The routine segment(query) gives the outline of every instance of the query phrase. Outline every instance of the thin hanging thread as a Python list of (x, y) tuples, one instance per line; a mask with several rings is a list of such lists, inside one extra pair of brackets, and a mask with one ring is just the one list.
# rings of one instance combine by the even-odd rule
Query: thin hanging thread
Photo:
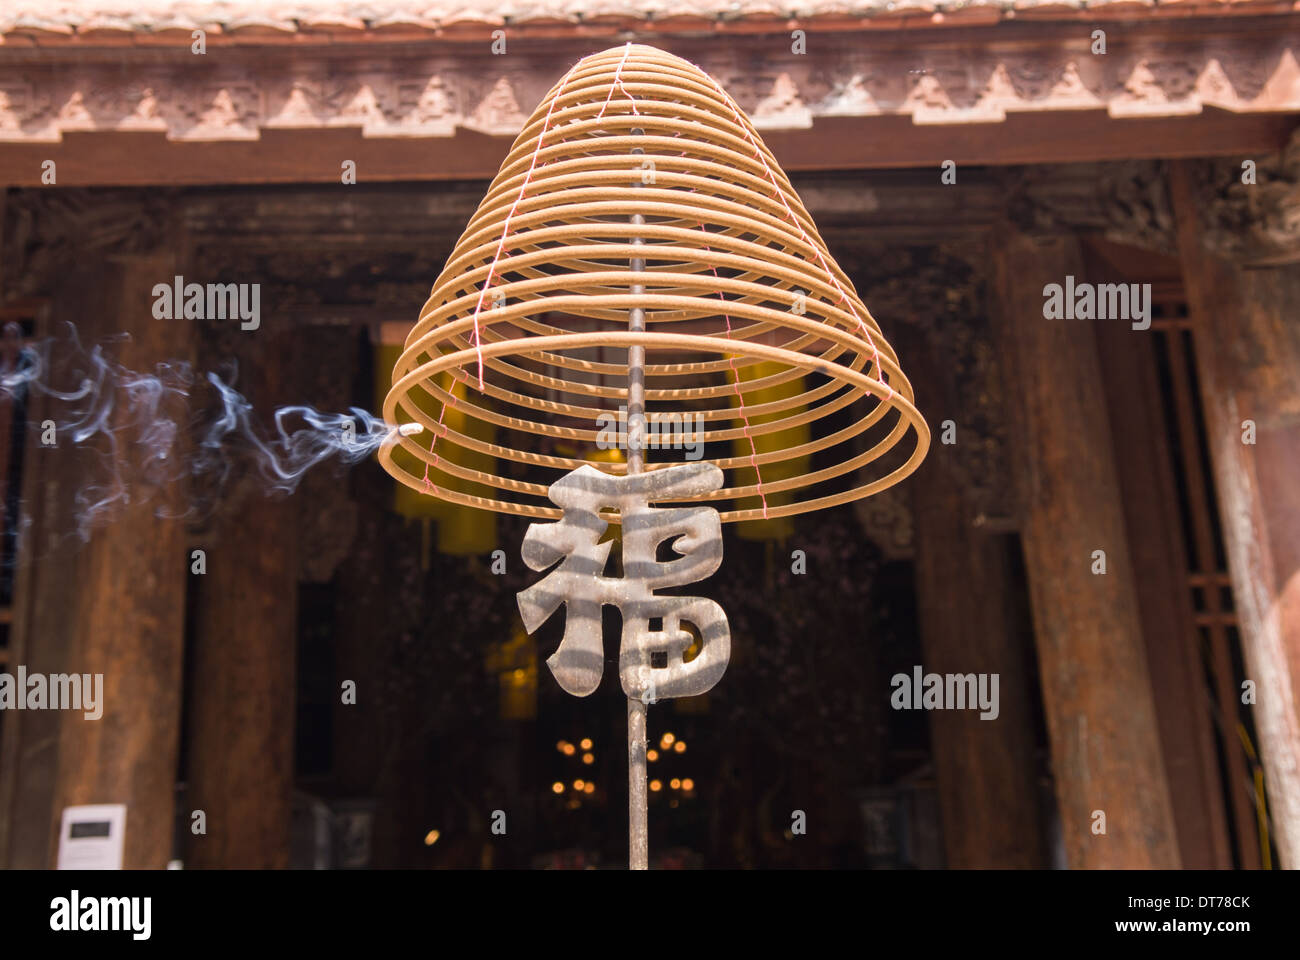
[[(773, 250), (790, 249), (787, 244), (803, 244), (791, 266), (801, 261), (803, 276), (816, 287), (821, 284), (822, 307), (832, 311), (824, 334), (877, 369), (861, 370), (857, 361), (843, 371), (855, 394), (867, 392), (890, 406), (914, 428), (919, 439), (923, 420), (909, 403), (894, 404), (899, 397), (911, 398), (906, 378), (892, 391), (889, 376), (896, 368), (888, 341), (866, 309), (856, 309), (862, 302), (820, 237), (776, 161), (767, 159), (771, 154), (748, 119), (742, 121), (737, 102), (724, 94), (716, 81), (697, 73), (679, 60), (655, 55), (647, 48), (638, 47), (637, 63), (633, 65), (629, 48), (616, 48), (577, 67), (548, 94), (548, 102), (558, 91), (562, 101), (553, 110), (551, 102), (537, 109), (502, 175), (516, 181), (516, 199), (496, 194), (481, 211), (481, 216), (497, 221), (498, 247), (490, 247), (490, 227), (485, 245), (480, 232), (477, 262), (485, 277), (474, 303), (464, 299), (464, 278), (449, 276), (436, 285), (424, 310), (443, 320), (437, 326), (447, 327), (449, 317), (460, 317), (458, 338), (453, 331), (430, 329), (409, 347), (430, 353), (441, 366), (456, 358), (459, 362), (451, 365), (453, 392), (450, 395), (436, 385), (448, 382), (442, 377), (425, 384), (433, 392), (426, 400), (444, 398), (462, 418), (467, 412), (475, 416), (484, 413), (469, 390), (478, 389), (482, 399), (487, 399), (484, 339), (492, 322), (497, 322), (489, 311), (520, 279), (540, 278), (526, 285), (540, 296), (576, 294), (590, 297), (589, 308), (594, 312), (623, 307), (628, 300), (611, 289), (601, 270), (610, 268), (599, 262), (575, 261), (571, 272), (568, 259), (547, 260), (548, 267), (537, 273), (514, 265), (522, 251), (532, 251), (534, 246), (524, 234), (537, 236), (531, 232), (534, 220), (544, 220), (548, 235), (555, 230), (554, 246), (561, 251), (567, 243), (586, 246), (608, 235), (611, 227), (599, 226), (594, 235), (584, 230), (585, 223), (608, 223), (629, 200), (628, 191), (611, 182), (626, 179), (621, 175), (610, 176), (612, 158), (596, 159), (600, 155), (615, 152), (610, 147), (616, 139), (626, 147), (640, 145), (647, 150), (647, 140), (671, 137), (677, 141), (677, 154), (683, 149), (680, 145), (697, 139), (712, 142), (708, 129), (727, 130), (726, 142), (704, 150), (706, 157), (688, 149), (680, 160), (687, 172), (722, 178), (726, 196), (768, 212), (781, 208), (781, 217), (759, 215), (747, 228), (758, 239), (754, 246), (746, 244), (737, 261), (747, 276), (732, 279), (731, 257), (712, 258), (712, 232), (720, 227), (710, 221), (711, 215), (686, 210), (687, 223), (691, 218), (703, 221), (696, 229), (707, 235), (697, 238), (696, 251), (708, 253), (707, 262), (697, 264), (698, 280), (703, 286), (682, 292), (691, 295), (705, 315), (717, 315), (707, 307), (710, 288), (720, 296), (717, 306), (724, 315), (723, 343), (715, 347), (730, 354), (722, 371), (733, 378), (732, 392), (739, 394), (732, 418), (742, 420), (743, 443), (751, 448), (747, 456), (739, 443), (731, 461), (741, 470), (757, 467), (755, 485), (744, 485), (750, 491), (742, 496), (759, 496), (771, 518), (771, 508), (777, 504), (766, 500), (767, 480), (762, 477), (762, 467), (784, 455), (766, 452), (761, 460), (757, 456), (758, 421), (751, 414), (748, 395), (758, 389), (762, 382), (745, 381), (746, 376), (753, 376), (753, 356), (785, 357), (786, 368), (806, 366), (808, 361), (779, 344), (772, 349), (740, 337), (741, 329), (730, 319), (730, 301), (725, 292), (734, 285), (738, 291), (738, 305), (744, 305), (757, 297), (757, 302), (770, 301), (777, 326), (809, 332), (821, 328), (807, 320), (791, 317), (792, 322), (781, 322), (781, 300), (789, 292), (794, 311), (798, 306), (793, 289), (799, 279), (789, 272), (764, 269), (760, 244)], [(459, 483), (445, 487), (433, 480), (435, 470), (447, 481), (437, 452), (439, 442), (445, 441), (466, 450), (500, 453), (501, 457), (522, 463), (536, 463), (531, 450), (519, 444), (485, 444), (482, 439), (462, 435), (465, 427), (446, 421), (446, 407), (442, 403), (438, 412), (429, 407), (424, 422), (430, 428), (430, 447), (423, 448), (406, 442), (406, 448), (426, 461), (426, 470), (415, 471), (394, 463), (392, 451), (381, 450), (383, 466), (418, 491), (429, 491), (452, 502), (530, 516), (553, 516), (555, 511), (531, 502), (545, 488), (536, 482), (507, 486), (497, 483), (494, 474), (466, 471), (450, 456), (448, 469), (454, 471), (453, 477), (486, 477), (488, 486), (502, 486), (506, 494), (471, 497), (459, 491)], [(559, 401), (554, 406), (536, 406), (526, 390), (523, 396), (509, 391), (499, 395), (497, 386), (490, 396), (493, 408), (499, 396), (507, 403), (531, 408), (526, 418), (515, 421), (521, 431), (546, 435), (544, 415), (536, 415), (539, 410), (551, 410), (565, 418), (584, 415), (583, 405)], [(676, 72), (683, 70), (682, 79), (699, 81), (695, 89), (705, 91), (712, 87), (718, 98), (711, 102), (698, 100), (700, 106), (707, 106), (714, 121), (704, 126), (696, 122), (702, 115), (693, 114), (685, 104), (698, 101), (680, 93)], [(556, 380), (549, 371), (536, 371), (525, 365), (521, 371), (503, 367), (526, 384), (568, 391), (569, 384), (587, 384), (583, 378), (568, 379), (562, 370)], [(815, 500), (800, 501), (782, 509), (785, 512), (802, 512), (832, 503), (847, 502), (870, 492), (870, 484), (838, 492)], [(575, 349), (601, 345), (602, 335), (597, 331), (569, 331), (563, 323), (553, 331), (565, 351), (571, 342)], [(839, 462), (833, 471), (799, 472), (795, 482), (777, 484), (801, 489), (840, 475), (849, 469)], [(661, 342), (685, 351), (699, 350), (696, 338), (678, 333), (656, 333), (651, 339), (658, 347)], [(519, 349), (513, 342), (526, 339), (532, 329), (494, 334), (493, 347), (494, 356), (501, 351)], [(418, 384), (409, 383), (390, 392), (386, 403), (395, 401), (399, 406), (418, 396)], [(708, 180), (689, 177), (679, 186), (683, 192), (698, 187), (697, 202), (712, 193)], [(745, 514), (756, 519), (764, 517), (760, 509), (732, 510), (723, 514), (724, 522), (733, 522)], [(591, 188), (583, 190), (583, 202), (571, 202), (564, 192), (549, 194), (571, 185)], [(536, 177), (539, 184), (538, 202), (524, 211), (522, 202)], [(724, 168), (709, 163), (720, 160), (735, 170), (753, 172), (734, 184)], [(919, 451), (898, 471), (886, 478), (892, 483), (915, 468)], [(653, 127), (642, 140), (627, 135), (628, 128), (643, 122)], [(552, 172), (581, 158), (580, 169), (552, 180)], [(638, 229), (655, 232), (655, 227), (633, 228), (625, 226), (612, 228), (616, 236), (633, 237)], [(636, 82), (652, 108), (640, 113), (640, 94), (631, 93), (631, 83)], [(634, 171), (641, 158), (624, 157), (615, 166)], [(521, 301), (503, 316), (523, 311), (533, 296), (532, 292), (518, 299)], [(691, 388), (671, 387), (660, 394), (666, 398), (689, 394)], [(598, 184), (580, 172), (595, 167), (602, 171)], [(551, 241), (536, 245), (539, 253), (528, 256), (528, 262), (547, 256), (540, 251), (553, 245)], [(486, 294), (499, 277), (503, 286), (490, 302)], [(561, 457), (547, 463), (548, 468), (571, 464), (571, 458)], [(755, 406), (767, 410), (764, 392), (755, 394)], [(518, 243), (509, 238), (515, 236), (515, 216), (522, 217)], [(614, 246), (595, 249), (626, 250), (625, 241), (613, 240)], [(656, 153), (667, 161), (675, 152), (657, 147)], [(881, 449), (894, 445), (894, 438), (872, 450), (876, 459)], [(769, 404), (787, 410), (797, 399)], [(456, 313), (448, 298), (459, 297), (460, 313)], [(729, 241), (733, 231), (723, 228), (719, 238)], [(752, 374), (738, 374), (743, 358)], [(579, 81), (573, 95), (568, 94), (568, 81)], [(465, 304), (474, 318), (466, 328)], [(592, 131), (581, 139), (577, 139), (576, 129)], [(744, 233), (746, 220), (742, 216), (735, 221)], [(711, 266), (711, 276), (705, 277), (700, 267)], [(534, 149), (527, 149), (527, 139), (534, 139)], [(728, 287), (720, 287), (725, 270)], [(726, 412), (715, 407), (712, 417)], [(475, 348), (469, 347), (469, 337), (474, 336)], [(666, 197), (662, 183), (656, 192)], [(580, 118), (576, 125), (569, 125), (572, 117)], [(883, 365), (888, 350), (890, 366)], [(545, 300), (539, 300), (533, 307), (544, 306)], [(852, 319), (841, 324), (835, 317)], [(588, 301), (580, 300), (586, 314)], [(591, 141), (591, 135), (608, 139)], [(775, 429), (779, 424), (765, 426), (765, 430)], [(600, 96), (600, 87), (605, 86), (605, 97)], [(554, 130), (554, 144), (547, 142)], [(782, 233), (789, 224), (796, 228)], [(824, 449), (821, 439), (815, 449)], [(535, 121), (540, 117), (544, 122), (541, 127)], [(850, 334), (858, 334), (857, 345)], [(566, 275), (575, 274), (571, 283)]]
[(484, 386), (483, 369), (484, 364), (479, 323), (479, 316), (487, 290), (491, 283), (494, 273), (504, 251), (512, 219), (522, 199), (532, 176), (550, 124), (552, 114), (563, 90), (577, 65), (574, 66), (564, 77), (551, 101), (529, 165), (516, 197), (505, 219), (502, 235), (495, 255), (490, 266), (473, 313), (473, 330), (477, 356), (479, 390), (482, 391)]
[[(433, 460), (433, 465), (436, 465), (439, 459), (433, 450), (440, 433), (449, 403), (444, 401), (441, 406), (437, 427), (431, 440), (429, 452)], [(429, 476), (431, 464), (426, 460), (423, 481), (427, 492), (433, 493), (436, 488), (432, 483)], [(454, 391), (455, 383), (448, 392), (448, 396), (454, 402)]]
[(858, 314), (852, 302), (835, 277), (821, 253), (819, 246), (809, 238), (802, 225), (794, 215), (769, 166), (740, 117), (737, 107), (713, 77), (706, 74), (725, 104), (731, 111), (735, 120), (763, 167), (773, 187), (775, 198), (780, 200), (790, 221), (799, 232), (801, 237), (812, 249), (831, 283), (841, 295), (840, 302), (846, 303), (865, 336), (877, 371), (876, 379), (888, 392), (887, 401), (892, 400), (894, 393), (885, 376), (879, 353), (868, 327)]
[[(505, 248), (511, 222), (535, 170), (556, 103), (577, 65), (563, 78), (549, 107), (527, 171), (505, 220), (502, 235), (482, 288), (473, 313), (473, 333), (477, 356), (479, 391), (484, 389), (483, 360), (479, 318), (486, 293)], [(633, 113), (639, 116), (634, 99), (621, 81), (621, 71), (630, 51), (630, 41), (626, 46), (608, 95), (597, 117), (603, 117), (605, 110), (612, 98), (615, 87), (621, 89), (630, 101)], [(449, 395), (451, 401), (442, 403), (437, 428), (442, 427), (448, 405), (454, 405), (454, 383)], [(426, 460), (423, 482), (428, 492), (436, 489), (429, 478), (431, 464)], [(439, 460), (434, 448), (441, 434), (436, 430), (430, 444), (429, 452), (435, 466)], [(459, 380), (458, 372), (453, 371), (453, 378)]]
[[(728, 359), (733, 375), (744, 432), (751, 448), (751, 462), (756, 474), (758, 491), (762, 504), (763, 518), (768, 520), (768, 504), (762, 488), (761, 471), (757, 462), (756, 445), (750, 431), (750, 426), (741, 389), (734, 355), (728, 353)], [(630, 52), (630, 41), (625, 48), (606, 99), (596, 119), (602, 118), (616, 88), (622, 91), (629, 101), (633, 114), (640, 117), (635, 100), (623, 83), (621, 74)], [(728, 339), (732, 339), (732, 329), (729, 313), (724, 311)], [(715, 279), (719, 278), (715, 267), (710, 263), (710, 269)], [(725, 296), (720, 289), (717, 296), (725, 303)], [(705, 233), (704, 224), (699, 222), (700, 231)], [(705, 243), (705, 251), (711, 251), (710, 247)], [(689, 192), (696, 193), (695, 188), (691, 188)]]
[(606, 99), (595, 119), (602, 119), (616, 89), (621, 90), (631, 104), (632, 114), (640, 116), (635, 100), (624, 85), (621, 76), (622, 70), (627, 60), (632, 45), (629, 41), (625, 46), (622, 58), (617, 68)]
[[(728, 353), (728, 359), (731, 369), (744, 431), (751, 448), (751, 463), (756, 473), (758, 492), (761, 500), (764, 520), (768, 519), (768, 506), (762, 486), (761, 472), (756, 458), (757, 454), (755, 442), (750, 432), (750, 426), (740, 385), (740, 378), (733, 354)], [(724, 311), (728, 339), (732, 339), (732, 329), (729, 312)], [(718, 279), (716, 267), (710, 263), (710, 269), (715, 279)], [(717, 295), (725, 303), (725, 296), (720, 289)], [(708, 234), (701, 221), (699, 225), (701, 232)], [(705, 250), (711, 252), (709, 245), (704, 244)], [(690, 192), (696, 192), (693, 187)]]
[[(458, 368), (451, 368), (448, 372), (453, 377), (453, 382), (447, 392), (449, 400), (442, 403), (437, 426), (441, 430), (448, 406), (458, 407), (455, 391), (455, 386), (459, 383), (464, 384), (467, 388), (472, 385), (469, 377)], [(429, 477), (430, 463), (426, 461), (423, 479), (426, 491), (432, 493), (437, 489), (431, 482)], [(428, 451), (433, 458), (433, 466), (437, 466), (440, 459), (433, 450), (440, 433), (435, 430)]]

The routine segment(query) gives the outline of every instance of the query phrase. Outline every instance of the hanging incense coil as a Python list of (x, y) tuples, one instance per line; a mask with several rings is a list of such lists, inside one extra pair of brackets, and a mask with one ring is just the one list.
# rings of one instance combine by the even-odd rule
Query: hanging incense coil
[[(586, 57), (558, 82), (530, 117), (446, 263), (395, 366), (383, 413), (390, 423), (423, 425), (379, 451), (384, 468), (413, 489), (462, 505), (550, 519), (561, 513), (546, 497), (548, 484), (587, 462), (615, 474), (627, 468), (607, 450), (627, 401), (628, 347), (644, 346), (646, 414), (658, 439), (645, 450), (646, 470), (702, 455), (724, 471), (724, 488), (695, 498), (716, 503), (724, 522), (781, 517), (841, 504), (886, 489), (913, 471), (925, 456), (930, 437), (894, 351), (824, 244), (791, 184), (744, 113), (713, 79), (690, 63), (652, 47), (629, 45)], [(629, 313), (644, 310), (644, 331), (629, 331)], [(776, 449), (759, 437), (807, 438)], [(450, 419), (493, 429), (452, 429)]]

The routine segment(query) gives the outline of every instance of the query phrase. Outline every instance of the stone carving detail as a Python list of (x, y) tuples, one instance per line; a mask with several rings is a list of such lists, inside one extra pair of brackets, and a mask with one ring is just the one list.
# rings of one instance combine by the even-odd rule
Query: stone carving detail
[(1131, 160), (1115, 163), (1019, 168), (1007, 182), (1010, 221), (1025, 233), (1036, 234), (1087, 231), (1100, 232), (1112, 241), (1176, 256), (1175, 223), (1168, 196), (1166, 169), (1160, 160)]
[(759, 129), (776, 129), (807, 128), (812, 126), (812, 113), (803, 102), (798, 87), (789, 72), (781, 72), (773, 81), (768, 93), (759, 100), (751, 114), (755, 126)]
[(165, 244), (174, 220), (176, 189), (158, 188), (145, 191), (127, 189), (90, 192), (72, 189), (48, 190), (15, 190), (9, 194), (4, 205), (3, 246), (0, 257), (0, 274), (5, 300), (51, 295), (61, 267), (87, 256), (148, 252)]
[[(1032, 234), (1098, 231), (1112, 241), (1177, 256), (1175, 220), (1168, 194), (1168, 167), (1163, 160), (1130, 160), (1117, 163), (1018, 168), (1007, 181), (1009, 218), (1020, 230)], [(1268, 156), (1189, 161), (1205, 243), (1218, 255), (1254, 266), (1300, 261), (1300, 130), (1281, 151)], [(1247, 159), (1254, 163), (1253, 183), (1245, 182)]]
[[(434, 75), (423, 81), (400, 81), (397, 88), (399, 101), (396, 123), (407, 128), (432, 132), (437, 131), (434, 135), (452, 136), (457, 115), (456, 96), (441, 76)], [(371, 119), (378, 117), (380, 123), (368, 123), (364, 129), (367, 133), (388, 125), (381, 110), (372, 110), (369, 115)]]
[(1197, 208), (1202, 220), (1204, 242), (1219, 255), (1250, 265), (1274, 265), (1300, 261), (1300, 131), (1296, 131), (1283, 150), (1271, 156), (1255, 159), (1254, 184), (1243, 182), (1245, 158), (1205, 161), (1192, 164), (1192, 174), (1197, 196)]
[(0, 140), (22, 136), (22, 121), (34, 114), (32, 93), (28, 85), (15, 83), (0, 84)]
[(264, 93), (260, 88), (250, 83), (200, 85), (187, 97), (179, 103), (177, 112), (169, 123), (173, 138), (183, 140), (256, 139), (265, 120)]
[[(371, 55), (341, 60), (307, 44), (270, 66), (262, 56), (234, 48), (224, 51), (220, 75), (189, 53), (129, 69), (80, 59), (72, 67), (54, 50), (48, 63), (0, 63), (0, 141), (56, 142), (69, 130), (158, 130), (177, 140), (255, 140), (265, 128), (358, 127), (366, 137), (418, 136), (447, 137), (462, 125), (494, 134), (514, 134), (546, 86), (539, 78), (550, 73), (553, 55), (533, 69), (526, 53), (508, 58), (459, 54), (377, 60)], [(762, 128), (805, 129), (820, 116), (902, 115), (921, 123), (997, 122), (1011, 113), (1105, 107), (1114, 116), (1175, 116), (1200, 113), (1206, 104), (1233, 111), (1300, 111), (1300, 88), (1295, 75), (1300, 46), (1280, 31), (1272, 36), (1168, 41), (1157, 50), (1116, 48), (1105, 58), (1076, 53), (1051, 42), (995, 51), (983, 47), (959, 57), (939, 44), (868, 57), (851, 45), (822, 42), (817, 57), (787, 54), (754, 45), (742, 52), (706, 42), (684, 41), (682, 52), (719, 79)]]
[(464, 125), (472, 129), (491, 134), (511, 135), (519, 131), (527, 117), (516, 96), (515, 87), (509, 78), (501, 76), (487, 86), (486, 92), (476, 97), (477, 104), (469, 117), (465, 120)]

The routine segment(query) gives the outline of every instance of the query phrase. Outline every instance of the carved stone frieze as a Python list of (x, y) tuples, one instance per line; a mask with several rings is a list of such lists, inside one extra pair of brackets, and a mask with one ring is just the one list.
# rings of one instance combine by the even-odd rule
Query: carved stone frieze
[[(1131, 160), (1114, 163), (1015, 168), (1005, 179), (1009, 220), (1025, 233), (1098, 232), (1119, 243), (1177, 256), (1176, 225), (1169, 194), (1168, 163), (1156, 160)], [(1300, 131), (1299, 127), (1282, 150), (1269, 155), (1187, 161), (1201, 221), (1203, 242), (1216, 254), (1252, 267), (1300, 262)]]
[[(57, 142), (68, 132), (160, 132), (175, 141), (256, 140), (264, 130), (357, 127), (365, 137), (452, 137), (459, 126), (492, 135), (513, 135), (558, 77), (556, 63), (572, 62), (590, 49), (583, 41), (559, 40), (545, 44), (518, 44), (505, 56), (492, 56), (482, 47), (439, 45), (434, 55), (412, 55), (407, 47), (379, 53), (361, 45), (354, 56), (340, 56), (336, 44), (300, 44), (272, 58), (257, 50), (230, 46), (198, 57), (183, 49), (160, 47), (150, 57), (85, 58), (53, 48), (37, 59), (0, 51), (0, 142)], [(807, 129), (820, 117), (899, 115), (919, 124), (996, 123), (1015, 113), (1103, 109), (1115, 117), (1186, 116), (1200, 113), (1207, 106), (1235, 112), (1300, 110), (1300, 45), (1285, 31), (1212, 37), (1204, 32), (1152, 40), (1114, 38), (1106, 56), (1092, 55), (1087, 44), (1067, 34), (1013, 46), (977, 43), (959, 50), (921, 36), (907, 48), (822, 34), (807, 55), (795, 54), (786, 36), (726, 44), (683, 38), (673, 46), (716, 78), (762, 129)]]
[(7, 193), (4, 200), (3, 247), (0, 251), (0, 276), (6, 301), (50, 294), (62, 265), (90, 256), (147, 252), (175, 240), (176, 189), (160, 188), (152, 190), (14, 190)]
[(1284, 149), (1269, 157), (1200, 161), (1192, 164), (1192, 177), (1197, 196), (1197, 210), (1202, 222), (1203, 241), (1217, 254), (1253, 267), (1300, 262), (1300, 131), (1299, 127)]
[(1009, 220), (1024, 233), (1035, 234), (1073, 232), (1097, 232), (1115, 242), (1172, 255), (1176, 253), (1175, 224), (1168, 193), (1165, 164), (1156, 160), (1131, 160), (1112, 163), (1096, 163), (1018, 168), (1007, 177)]

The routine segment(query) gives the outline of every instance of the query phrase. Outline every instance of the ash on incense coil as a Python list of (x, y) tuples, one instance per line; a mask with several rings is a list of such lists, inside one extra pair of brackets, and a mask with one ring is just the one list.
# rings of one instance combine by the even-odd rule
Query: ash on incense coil
[[(412, 488), (454, 503), (541, 518), (561, 516), (546, 494), (550, 483), (586, 462), (616, 474), (627, 467), (596, 453), (603, 429), (627, 402), (628, 347), (643, 346), (647, 419), (673, 428), (645, 451), (647, 471), (684, 459), (682, 447), (702, 442), (702, 456), (724, 470), (724, 487), (695, 499), (721, 502), (724, 522), (786, 516), (849, 502), (889, 487), (913, 471), (925, 455), (930, 437), (893, 349), (824, 244), (793, 188), (743, 112), (712, 78), (684, 60), (648, 46), (628, 45), (583, 58), (547, 95), (528, 121), (447, 261), (395, 367), (383, 414), (390, 423), (419, 422), (424, 430), (380, 451), (384, 468)], [(446, 404), (458, 413), (457, 424), (475, 421), (496, 428), (492, 441), (449, 427)], [(775, 434), (809, 438), (778, 450), (758, 438)], [(455, 448), (492, 457), (492, 469), (481, 469), (484, 460), (455, 455)], [(644, 310), (644, 330), (629, 329), (629, 313)], [(444, 370), (468, 389), (448, 392)]]

